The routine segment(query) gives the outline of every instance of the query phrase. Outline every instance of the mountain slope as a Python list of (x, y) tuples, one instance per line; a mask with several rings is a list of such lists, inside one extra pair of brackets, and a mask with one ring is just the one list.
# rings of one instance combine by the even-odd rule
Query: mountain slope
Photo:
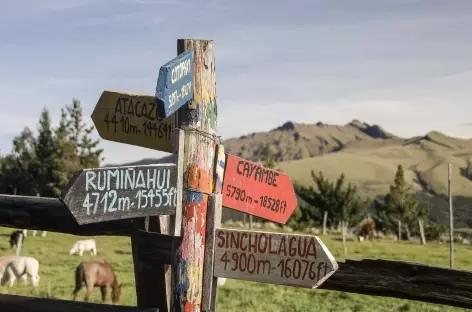
[[(453, 193), (457, 195), (472, 196), (472, 182), (463, 173), (468, 158), (472, 156), (472, 140), (453, 138), (436, 131), (432, 131), (423, 136), (408, 138), (402, 138), (386, 131), (377, 125), (371, 125), (358, 120), (354, 120), (344, 125), (332, 125), (319, 122), (315, 124), (308, 124), (289, 122), (267, 132), (259, 132), (223, 141), (226, 153), (233, 154), (254, 161), (260, 160), (262, 151), (266, 144), (272, 145), (280, 162), (280, 168), (291, 176), (293, 180), (305, 184), (312, 184), (310, 170), (321, 171), (328, 177), (334, 179), (344, 172), (347, 180), (356, 183), (365, 195), (374, 196), (385, 193), (393, 180), (397, 165), (403, 164), (406, 177), (415, 190), (435, 194), (447, 194), (447, 177), (448, 163), (452, 164)], [(161, 159), (143, 159), (126, 165), (172, 162), (172, 155)]]
[(343, 126), (337, 125), (330, 125), (319, 122), (315, 124), (305, 124), (301, 123), (287, 122), (281, 126), (266, 132), (262, 132), (254, 133), (237, 138), (229, 139), (224, 142), (226, 152), (251, 160), (255, 161), (259, 159), (264, 146), (268, 143), (272, 145), (276, 153), (277, 161), (284, 161), (302, 159), (312, 157), (351, 148), (365, 148), (378, 147), (395, 143), (402, 142), (402, 139), (392, 134), (385, 131), (378, 125), (370, 125), (353, 119), (353, 121)]

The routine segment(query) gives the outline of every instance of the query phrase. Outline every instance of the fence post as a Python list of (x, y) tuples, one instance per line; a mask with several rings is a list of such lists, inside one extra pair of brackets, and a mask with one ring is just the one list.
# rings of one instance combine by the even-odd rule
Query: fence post
[(401, 222), (402, 221), (398, 220), (398, 241), (401, 241)]
[(322, 235), (327, 235), (327, 222), (328, 212), (326, 209), (324, 212), (323, 222), (323, 226)]
[(426, 242), (424, 230), (423, 221), (420, 219), (418, 219), (419, 229), (420, 230), (421, 244), (424, 245), (426, 244)]
[(200, 311), (202, 292), (203, 267), (205, 248), (205, 230), (208, 198), (212, 191), (215, 149), (217, 139), (216, 134), (216, 95), (215, 68), (213, 50), (213, 41), (185, 39), (178, 39), (177, 44), (178, 55), (187, 50), (194, 50), (194, 100), (178, 110), (178, 127), (185, 130), (185, 151), (183, 155), (184, 171), (182, 214), (182, 236), (177, 246), (172, 266), (173, 270), (173, 311)]
[(449, 210), (449, 223), (450, 230), (449, 228), (450, 248), (450, 269), (454, 269), (454, 235), (453, 210), (452, 198), (451, 183), (452, 178), (451, 169), (451, 165), (449, 162), (448, 169), (448, 188)]

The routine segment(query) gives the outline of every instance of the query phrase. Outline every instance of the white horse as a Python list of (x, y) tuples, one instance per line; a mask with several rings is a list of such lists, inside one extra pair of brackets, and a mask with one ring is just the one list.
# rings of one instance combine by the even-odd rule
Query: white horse
[(33, 287), (37, 287), (39, 283), (40, 276), (38, 275), (39, 269), (39, 264), (38, 260), (32, 257), (19, 256), (7, 263), (3, 271), (0, 272), (0, 277), (1, 285), (5, 285), (6, 282), (9, 281), (9, 286), (12, 287), (17, 279), (21, 279), (24, 284), (27, 284), (28, 278), (29, 277), (32, 283)]
[(80, 257), (84, 255), (82, 254), (87, 251), (90, 252), (93, 256), (97, 256), (97, 252), (96, 243), (94, 239), (90, 239), (86, 240), (80, 240), (76, 241), (70, 250), (69, 253), (71, 255), (78, 253)]

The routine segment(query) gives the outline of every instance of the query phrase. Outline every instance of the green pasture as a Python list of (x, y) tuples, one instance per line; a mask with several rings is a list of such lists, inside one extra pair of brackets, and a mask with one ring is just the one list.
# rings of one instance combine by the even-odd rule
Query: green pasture
[[(228, 280), (224, 287), (219, 288), (217, 299), (217, 311), (273, 312), (350, 311), (461, 311), (461, 309), (406, 300), (367, 296), (335, 291), (314, 290), (234, 280)], [(31, 286), (16, 285), (12, 288), (0, 287), (0, 293), (54, 298), (70, 300), (74, 284), (74, 269), (83, 260), (93, 258), (89, 255), (80, 256), (69, 256), (68, 252), (74, 241), (82, 238), (75, 236), (49, 232), (46, 237), (32, 236), (32, 231), (28, 231), (21, 254), (36, 257), (40, 263), (40, 284), (37, 290), (33, 290)], [(443, 267), (449, 267), (448, 245), (430, 241), (425, 247), (415, 243), (402, 243), (383, 240), (385, 241), (363, 242), (348, 241), (349, 259), (376, 258), (416, 262)], [(113, 264), (119, 281), (124, 285), (120, 304), (134, 306), (136, 302), (130, 239), (122, 237), (93, 237), (97, 240), (98, 258), (105, 258)], [(457, 269), (472, 270), (472, 246), (456, 244), (455, 255)], [(339, 235), (319, 236), (339, 262), (344, 260), (342, 245)], [(9, 234), (13, 229), (0, 228), (0, 255), (14, 254), (8, 243)], [(100, 302), (100, 293), (97, 288), (92, 295), (92, 302)], [(84, 289), (79, 296), (83, 299)]]

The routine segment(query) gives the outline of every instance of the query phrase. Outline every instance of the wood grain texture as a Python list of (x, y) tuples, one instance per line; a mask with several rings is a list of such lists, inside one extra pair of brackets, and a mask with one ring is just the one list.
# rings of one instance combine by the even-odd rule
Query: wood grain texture
[(203, 273), (203, 283), (202, 298), (201, 311), (216, 311), (217, 280), (218, 278), (214, 276), (213, 272), (214, 264), (214, 257), (215, 251), (214, 247), (215, 239), (215, 230), (221, 227), (222, 203), (222, 198), (221, 194), (214, 194), (210, 199), (210, 203), (208, 206), (207, 219), (206, 232), (205, 253)]
[[(169, 266), (173, 255), (174, 242), (175, 238), (169, 234), (168, 220), (169, 216), (149, 217), (149, 233), (141, 230), (131, 237), (135, 281), (138, 307), (143, 308), (157, 308), (161, 311), (166, 312), (171, 310), (171, 270)], [(144, 223), (144, 217), (140, 220)], [(156, 234), (151, 232), (159, 233), (163, 235)]]
[(77, 223), (67, 207), (57, 198), (50, 198), (31, 196), (0, 195), (0, 226), (25, 229), (49, 231), (83, 236), (104, 235), (109, 235), (128, 236), (140, 229), (144, 229), (144, 225), (136, 219), (129, 219), (104, 222), (97, 224), (89, 224), (81, 226)]
[(182, 222), (182, 206), (183, 186), (184, 162), (185, 132), (181, 129), (174, 129), (174, 162), (177, 167), (177, 204), (176, 209), (174, 215), (170, 217), (170, 222), (169, 226), (174, 236), (181, 236)]
[(348, 260), (339, 263), (339, 269), (326, 281), (318, 288), (369, 295), (399, 298), (472, 309), (472, 272), (435, 267), (415, 263), (381, 260), (364, 259), (359, 261), (353, 260)]
[(179, 54), (187, 50), (194, 50), (194, 103), (191, 110), (188, 105), (182, 107), (178, 112), (179, 127), (185, 131), (184, 172), (182, 218), (182, 240), (177, 248), (175, 260), (173, 264), (174, 273), (173, 280), (173, 310), (177, 312), (183, 311), (187, 312), (200, 311), (204, 255), (205, 249), (205, 230), (208, 198), (207, 194), (212, 192), (213, 187), (214, 159), (216, 140), (216, 96), (215, 69), (213, 51), (213, 41), (184, 39), (179, 39), (177, 43), (177, 53)]
[(43, 298), (27, 297), (15, 295), (8, 295), (0, 294), (0, 306), (2, 312), (66, 312), (64, 311), (71, 312), (159, 312), (155, 309), (144, 309), (133, 307), (104, 304), (97, 304), (75, 301), (45, 299)]
[(296, 286), (308, 288), (317, 288), (325, 281), (338, 269), (338, 265), (334, 258), (322, 241), (316, 236), (254, 231), (218, 229), (215, 231), (214, 276), (274, 284)]
[(218, 144), (216, 148), (215, 163), (214, 192), (216, 194), (221, 194), (222, 192), (223, 182), (224, 178), (225, 164), (226, 156), (224, 152), (225, 151), (224, 146), (225, 145), (219, 144)]
[(158, 102), (157, 97), (110, 91), (104, 90), (97, 103), (91, 116), (94, 124), (101, 138), (111, 141), (143, 147), (166, 152), (172, 152), (172, 132), (175, 127), (173, 117), (163, 119), (159, 118), (157, 112)]
[(80, 225), (122, 219), (136, 218), (155, 215), (170, 215), (175, 213), (177, 192), (177, 166), (172, 163), (167, 164), (160, 164), (137, 166), (128, 166), (84, 169), (80, 170), (75, 174), (61, 194), (61, 201), (65, 203), (76, 220)]

